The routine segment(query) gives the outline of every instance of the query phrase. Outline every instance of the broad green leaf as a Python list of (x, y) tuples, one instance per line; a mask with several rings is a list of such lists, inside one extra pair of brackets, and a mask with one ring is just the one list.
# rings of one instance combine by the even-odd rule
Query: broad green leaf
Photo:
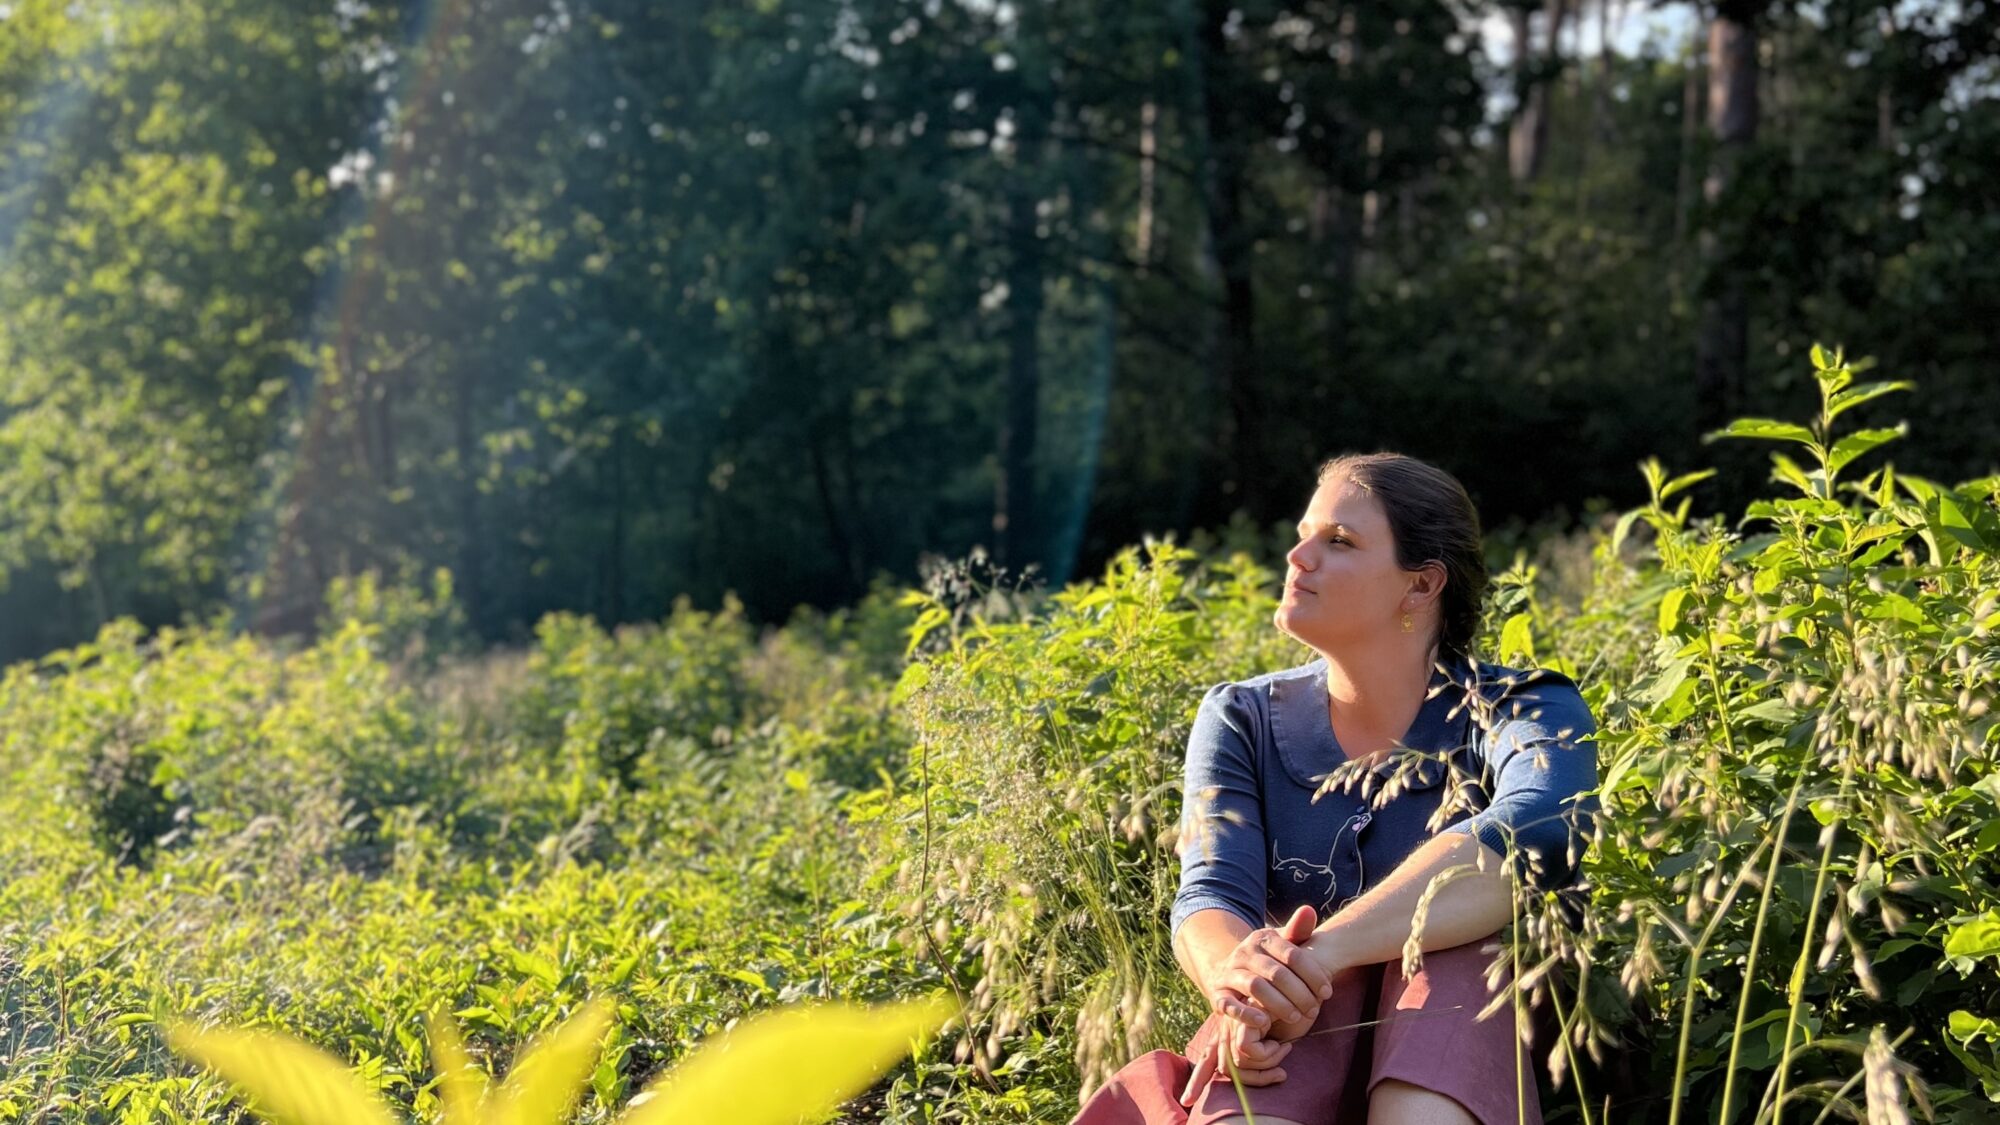
[(1734, 717), (1740, 720), (1745, 719), (1769, 723), (1779, 726), (1788, 726), (1797, 720), (1797, 711), (1781, 697), (1772, 697), (1735, 712)]
[[(906, 666), (893, 690), (891, 698), (892, 705), (902, 707), (911, 697), (920, 692), (930, 683), (932, 672), (930, 665), (922, 662), (915, 662)], [(921, 638), (914, 638), (905, 654), (906, 658), (915, 651), (917, 645), (921, 642)]]
[(484, 1125), (561, 1125), (575, 1104), (592, 1071), (611, 1017), (611, 1004), (601, 999), (586, 1004), (556, 1029), (532, 1041), (489, 1099)]
[(742, 968), (730, 968), (721, 971), (720, 975), (732, 980), (745, 984), (761, 992), (769, 992), (773, 990), (769, 981), (761, 974)]
[(2000, 1022), (1992, 1018), (1980, 1016), (1966, 1010), (1954, 1010), (1949, 1017), (1949, 1029), (1951, 1035), (1962, 1043), (1969, 1043), (1976, 1038), (2000, 1041)]
[(646, 1090), (619, 1120), (619, 1125), (679, 1125), (683, 1122), (727, 1121), (734, 1125), (793, 1125), (801, 1119), (825, 1114), (867, 1087), (883, 1072), (911, 1050), (912, 1042), (933, 1033), (952, 1013), (952, 1006), (940, 997), (879, 1007), (836, 1004), (807, 1009), (781, 1010), (755, 1018), (703, 1045), (687, 1060)]
[(478, 1125), (480, 1106), (486, 1091), (486, 1075), (471, 1062), (465, 1051), (456, 1024), (441, 1008), (430, 1015), (429, 1026), (432, 1060), (440, 1081), (440, 1097), (444, 1107), (444, 1125)]
[(1685, 474), (1665, 483), (1660, 490), (1660, 497), (1663, 502), (1677, 493), (1715, 475), (1718, 470), (1706, 469)]
[(1920, 625), (1928, 622), (1921, 608), (1906, 596), (1890, 591), (1873, 596), (1873, 603), (1864, 611), (1864, 616), (1878, 620), (1898, 620)]
[(1940, 490), (1940, 486), (1925, 478), (1899, 473), (1896, 483), (1921, 506), (1927, 506)]
[(196, 1030), (183, 1024), (169, 1027), (167, 1039), (171, 1049), (213, 1071), (248, 1093), (257, 1114), (275, 1125), (396, 1125), (390, 1110), (339, 1061), (320, 1050), (291, 1037), (272, 1033), (226, 1029)]
[(1663, 598), (1658, 610), (1658, 629), (1661, 634), (1672, 633), (1679, 624), (1681, 609), (1689, 592), (1686, 587), (1676, 587)]
[(1705, 435), (1704, 441), (1712, 441), (1725, 438), (1743, 438), (1769, 440), (1790, 441), (1810, 446), (1816, 445), (1815, 436), (1806, 427), (1773, 419), (1757, 418), (1742, 418), (1732, 422), (1724, 428)]
[(1984, 551), (1986, 544), (1974, 526), (1972, 520), (1952, 493), (1940, 490), (1935, 497), (1936, 504), (1934, 522), (1936, 529), (1965, 546)]
[(1954, 927), (1945, 940), (1944, 951), (1947, 958), (1965, 958), (2000, 957), (2000, 911), (1988, 911), (1984, 916)]
[(557, 965), (545, 957), (527, 950), (515, 950), (510, 952), (510, 959), (516, 971), (540, 981), (552, 989), (558, 986), (563, 974)]
[(1914, 384), (1907, 381), (1889, 381), (1865, 384), (1844, 389), (1830, 396), (1828, 403), (1828, 419), (1837, 417), (1842, 413), (1865, 402), (1889, 393), (1914, 389)]
[(1819, 491), (1815, 482), (1820, 476), (1819, 472), (1808, 473), (1789, 457), (1779, 454), (1772, 457), (1773, 465), (1772, 479), (1781, 483), (1789, 484), (1808, 496), (1817, 496)]
[(1642, 516), (1643, 511), (1639, 509), (1631, 509), (1622, 514), (1616, 522), (1610, 540), (1610, 551), (1613, 556), (1617, 555), (1635, 522)]
[(1837, 474), (1856, 458), (1906, 434), (1907, 423), (1890, 428), (1858, 430), (1838, 440), (1828, 455), (1827, 472)]
[(1516, 653), (1531, 665), (1535, 663), (1535, 651), (1529, 615), (1524, 612), (1511, 615), (1502, 628), (1499, 643), (1500, 658), (1503, 663), (1509, 662)]
[(1981, 1080), (1982, 1090), (1989, 1101), (2000, 1102), (2000, 1067), (1996, 1067), (1989, 1061), (1980, 1059), (1958, 1043), (1948, 1038), (1943, 1041), (1953, 1055), (1966, 1067), (1967, 1071)]
[(1874, 498), (1878, 507), (1888, 507), (1893, 500), (1894, 495), (1896, 474), (1893, 465), (1884, 465), (1882, 469), (1879, 487)]
[(1676, 657), (1668, 662), (1654, 675), (1635, 684), (1632, 693), (1634, 698), (1648, 705), (1657, 706), (1672, 696), (1686, 679), (1693, 662), (1692, 657)]

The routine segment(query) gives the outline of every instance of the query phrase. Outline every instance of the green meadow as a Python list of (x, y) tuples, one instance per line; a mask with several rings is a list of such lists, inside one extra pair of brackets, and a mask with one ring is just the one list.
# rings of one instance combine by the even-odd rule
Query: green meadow
[[(1084, 1093), (1140, 1050), (1181, 1044), (1203, 1015), (1168, 946), (1182, 745), (1204, 686), (1302, 662), (1310, 655), (1269, 626), (1278, 582), (1259, 534), (1240, 525), (1235, 537), (1134, 546), (1093, 579), (1046, 591), (996, 579), (976, 558), (935, 572), (924, 590), (881, 587), (851, 607), (759, 630), (733, 604), (608, 630), (583, 615), (547, 615), (526, 647), (481, 648), (467, 637), (450, 581), (336, 583), (313, 642), (280, 644), (213, 625), (146, 632), (121, 620), (88, 642), (6, 670), (0, 698), (0, 1122), (186, 1122), (248, 1119), (232, 1086), (169, 1048), (165, 1029), (178, 1024), (278, 1029), (326, 1050), (408, 1120), (438, 1121), (450, 1092), (426, 1026), (434, 1011), (454, 1017), (471, 1070), (502, 1077), (521, 1046), (602, 998), (608, 1014), (573, 1120), (604, 1122), (707, 1039), (766, 1009), (944, 995), (958, 1014), (838, 1112), (839, 1121), (1066, 1121)], [(1505, 955), (1519, 970), (1518, 999), (1559, 1028), (1538, 1074), (1550, 1122), (2000, 1121), (2000, 777), (1992, 703), (2000, 669), (2000, 479), (1942, 483), (1894, 471), (1897, 430), (1854, 428), (1845, 412), (1900, 385), (1860, 383), (1843, 358), (1815, 351), (1817, 394), (1798, 421), (1740, 420), (1728, 432), (1774, 450), (1767, 494), (1740, 512), (1704, 513), (1704, 473), (1646, 463), (1647, 504), (1500, 558), (1482, 649), (1490, 660), (1567, 670), (1597, 713), (1604, 817), (1585, 863), (1591, 899), (1580, 921), (1524, 889)]]

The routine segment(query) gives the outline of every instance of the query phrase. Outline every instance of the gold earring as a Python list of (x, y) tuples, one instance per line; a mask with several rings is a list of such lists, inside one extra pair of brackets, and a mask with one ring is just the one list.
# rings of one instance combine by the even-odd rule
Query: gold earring
[(1409, 633), (1413, 631), (1413, 620), (1411, 615), (1406, 612), (1401, 616), (1401, 630), (1405, 633)]

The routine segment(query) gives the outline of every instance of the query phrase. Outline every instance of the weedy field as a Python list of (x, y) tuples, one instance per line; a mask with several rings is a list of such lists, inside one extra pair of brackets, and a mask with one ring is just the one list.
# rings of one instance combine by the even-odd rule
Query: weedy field
[[(609, 1122), (650, 1081), (735, 1020), (778, 1004), (950, 995), (963, 1015), (841, 1112), (851, 1121), (1066, 1121), (1084, 1093), (1137, 1051), (1182, 1043), (1202, 1015), (1168, 948), (1182, 744), (1204, 686), (1308, 659), (1269, 625), (1278, 576), (1246, 553), (1209, 543), (1128, 550), (1100, 579), (1044, 595), (994, 585), (969, 566), (759, 635), (733, 606), (609, 632), (581, 617), (550, 616), (526, 650), (472, 652), (459, 635), (446, 576), (425, 591), (360, 581), (335, 587), (318, 641), (288, 650), (211, 625), (144, 636), (129, 623), (0, 679), (0, 1122), (211, 1122), (244, 1114), (231, 1086), (170, 1050), (165, 1029), (182, 1024), (276, 1028), (324, 1048), (405, 1116), (437, 1121), (447, 1094), (425, 1030), (435, 1010), (454, 1014), (473, 1066), (500, 1074), (519, 1047), (603, 997), (612, 1007), (576, 1121)], [(1597, 529), (1522, 553), (1500, 575), (1483, 650), (1490, 660), (1569, 671), (1598, 715), (1604, 818), (1586, 864), (1591, 902), (1574, 926), (1552, 900), (1523, 894), (1511, 946), (1522, 997), (1560, 1028), (1540, 1081), (1550, 1122), (2000, 1121), (2000, 791), (1992, 704), (2000, 671), (2000, 479), (1949, 485), (1896, 474), (1876, 451), (1900, 431), (1851, 425), (1892, 405), (1899, 383), (1855, 384), (1855, 366), (1815, 350), (1818, 407), (1804, 424), (1745, 419), (1730, 435), (1775, 443), (1772, 495), (1736, 515), (1695, 518), (1703, 475), (1645, 465), (1653, 501)]]

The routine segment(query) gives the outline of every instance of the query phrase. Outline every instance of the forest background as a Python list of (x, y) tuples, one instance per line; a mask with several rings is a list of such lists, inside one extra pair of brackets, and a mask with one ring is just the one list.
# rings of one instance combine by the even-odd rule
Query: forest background
[[(614, 622), (659, 618), (679, 596), (713, 608), (733, 589), (754, 621), (854, 602), (880, 574), (912, 582), (925, 551), (956, 558), (976, 546), (1059, 587), (1147, 533), (1292, 519), (1323, 455), (1388, 446), (1436, 460), (1468, 481), (1490, 523), (1558, 526), (1643, 496), (1636, 459), (1709, 464), (1700, 433), (1811, 396), (1807, 344), (1849, 340), (1923, 392), (1895, 407), (1918, 433), (1899, 467), (1952, 480), (1991, 470), (2000, 387), (1989, 366), (2000, 330), (1999, 6), (1890, 0), (1647, 5), (1623, 0), (1107, 3), (531, 0), (126, 2), (6, 0), (0, 27), (0, 660), (47, 653), (127, 614), (150, 626), (217, 615), (270, 634), (309, 630), (334, 577), (448, 570), (473, 633), (516, 642), (554, 609)], [(1721, 497), (1740, 501), (1763, 470), (1725, 455)]]

